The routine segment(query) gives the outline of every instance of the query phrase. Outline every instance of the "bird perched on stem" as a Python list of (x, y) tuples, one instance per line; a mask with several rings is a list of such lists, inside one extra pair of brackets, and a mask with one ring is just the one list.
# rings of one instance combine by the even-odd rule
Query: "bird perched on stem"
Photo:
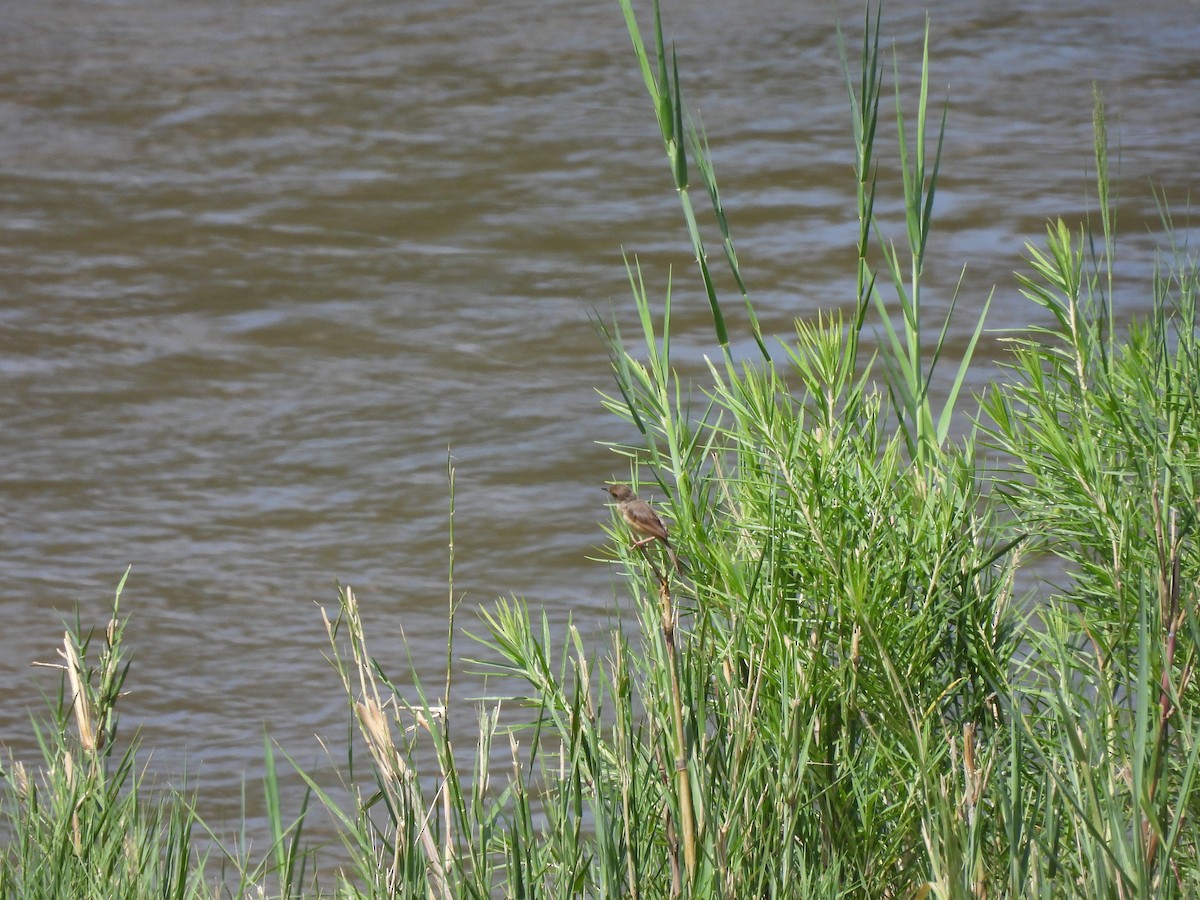
[(647, 501), (641, 499), (625, 484), (616, 484), (605, 487), (614, 500), (623, 519), (629, 526), (636, 536), (641, 536), (641, 540), (635, 540), (633, 548), (641, 548), (656, 540), (661, 541), (667, 551), (676, 570), (682, 571), (679, 559), (674, 549), (670, 544), (666, 527)]

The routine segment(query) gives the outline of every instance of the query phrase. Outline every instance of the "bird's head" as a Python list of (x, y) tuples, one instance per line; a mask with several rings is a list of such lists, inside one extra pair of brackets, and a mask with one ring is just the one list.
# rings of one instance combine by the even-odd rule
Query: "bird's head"
[(635, 495), (627, 485), (621, 484), (614, 484), (606, 487), (607, 491), (615, 501), (622, 502), (636, 498)]

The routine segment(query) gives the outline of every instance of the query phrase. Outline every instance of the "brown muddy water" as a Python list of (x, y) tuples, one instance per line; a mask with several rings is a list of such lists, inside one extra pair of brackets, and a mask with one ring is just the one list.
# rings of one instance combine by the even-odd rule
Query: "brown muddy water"
[[(685, 364), (712, 350), (712, 332), (655, 125), (616, 0), (121, 2), (11, 1), (0, 9), (0, 576), (0, 745), (22, 759), (33, 757), (29, 712), (54, 682), (44, 668), (74, 607), (98, 626), (125, 566), (134, 566), (123, 601), (133, 659), (124, 728), (141, 727), (154, 772), (196, 779), (203, 812), (219, 827), (238, 818), (244, 778), (250, 815), (258, 816), (263, 729), (304, 765), (327, 765), (317, 736), (342, 749), (348, 714), (327, 661), (319, 606), (336, 606), (335, 581), (353, 584), (364, 606), (378, 655), (397, 673), (408, 649), (426, 676), (437, 678), (445, 646), (449, 448), (457, 466), (456, 579), (465, 627), (478, 631), (472, 608), (512, 593), (595, 636), (606, 629), (617, 588), (602, 556), (603, 481), (628, 471), (600, 442), (630, 435), (601, 409), (596, 390), (610, 385), (605, 353), (588, 319), (594, 309), (633, 324), (621, 250), (638, 255), (657, 294), (674, 266), (677, 350)], [(1200, 134), (1200, 5), (1194, 2), (954, 2), (930, 4), (934, 96), (951, 98), (927, 299), (936, 314), (966, 265), (956, 347), (994, 284), (993, 328), (1024, 326), (1034, 314), (1013, 286), (1025, 239), (1038, 239), (1049, 216), (1077, 223), (1089, 212), (1092, 82), (1105, 94), (1120, 185), (1121, 316), (1142, 313), (1159, 225), (1151, 188), (1161, 189), (1185, 219)], [(795, 317), (849, 305), (853, 290), (854, 209), (850, 127), (829, 1), (666, 2), (664, 14), (678, 48), (686, 97), (706, 124), (741, 260), (766, 330), (786, 339)], [(910, 87), (926, 5), (891, 2), (883, 26)], [(991, 334), (972, 384), (990, 380), (998, 342)], [(852, 45), (860, 36), (861, 7), (841, 5)], [(485, 690), (467, 671), (458, 680), (465, 697)]]

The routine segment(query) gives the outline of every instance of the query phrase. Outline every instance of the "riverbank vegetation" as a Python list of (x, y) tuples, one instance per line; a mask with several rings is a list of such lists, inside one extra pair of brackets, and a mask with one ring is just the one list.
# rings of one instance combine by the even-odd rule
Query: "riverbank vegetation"
[[(976, 403), (962, 388), (988, 304), (964, 297), (972, 336), (956, 361), (947, 357), (945, 322), (931, 322), (923, 302), (923, 259), (933, 226), (944, 118), (929, 102), (928, 41), (914, 98), (887, 95), (878, 12), (868, 13), (859, 52), (844, 55), (855, 155), (853, 194), (859, 230), (854, 303), (796, 323), (795, 335), (778, 343), (761, 332), (739, 265), (704, 138), (689, 119), (656, 10), (648, 48), (629, 3), (622, 2), (710, 306), (716, 343), (703, 384), (681, 384), (671, 361), (671, 288), (656, 299), (632, 259), (628, 275), (642, 332), (634, 342), (603, 321), (616, 384), (603, 401), (636, 440), (613, 444), (635, 484), (652, 487), (683, 565), (678, 572), (655, 546), (636, 547), (614, 517), (611, 566), (628, 590), (620, 627), (597, 653), (572, 627), (559, 634), (517, 600), (501, 600), (481, 611), (475, 664), (511, 690), (475, 712), (478, 733), (449, 735), (447, 708), (457, 704), (450, 671), (436, 694), (373, 663), (354, 591), (345, 588), (326, 620), (334, 662), (370, 763), (347, 806), (308, 778), (310, 797), (335, 815), (350, 864), (337, 871), (314, 871), (303, 841), (304, 815), (284, 821), (271, 745), (266, 746), (273, 845), (260, 861), (207, 840), (189, 798), (147, 790), (133, 748), (117, 756), (111, 737), (125, 674), (118, 606), (103, 636), (67, 633), (56, 717), (39, 727), (40, 768), (5, 763), (0, 894), (6, 897), (336, 896), (341, 897), (1187, 897), (1200, 895), (1200, 695), (1196, 686), (1200, 408), (1196, 259), (1170, 242), (1141, 300), (1150, 313), (1124, 326), (1113, 307), (1118, 242), (1102, 99), (1095, 98), (1096, 215), (1085, 223), (1051, 222), (1017, 279), (1037, 326), (1008, 337), (1003, 374)], [(896, 167), (905, 220), (885, 225), (875, 216), (879, 167)], [(876, 143), (882, 110), (893, 110), (900, 143), (895, 161), (884, 160)], [(752, 359), (737, 358), (730, 321), (748, 329)], [(716, 266), (737, 286), (733, 306), (718, 294)], [(702, 219), (720, 249), (709, 257)]]

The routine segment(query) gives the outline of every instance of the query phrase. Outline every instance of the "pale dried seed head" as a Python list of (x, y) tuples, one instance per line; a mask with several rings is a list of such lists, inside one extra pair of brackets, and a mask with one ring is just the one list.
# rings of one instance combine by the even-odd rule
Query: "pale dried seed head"
[(24, 764), (20, 761), (14, 761), (12, 769), (16, 788), (19, 799), (24, 800), (28, 798), (29, 794), (29, 784), (27, 772)]

